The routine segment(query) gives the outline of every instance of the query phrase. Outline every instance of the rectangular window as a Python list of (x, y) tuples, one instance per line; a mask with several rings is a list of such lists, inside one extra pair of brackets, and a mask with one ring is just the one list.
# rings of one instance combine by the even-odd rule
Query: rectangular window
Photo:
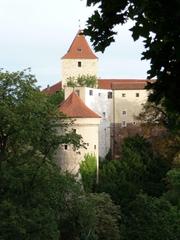
[(82, 66), (82, 62), (80, 61), (78, 61), (78, 67), (81, 67)]
[(139, 93), (136, 93), (136, 97), (139, 97)]
[(108, 99), (112, 99), (112, 92), (108, 92)]
[(105, 111), (104, 113), (103, 111), (103, 117), (107, 116), (106, 115)]
[(126, 93), (122, 93), (122, 97), (126, 97)]
[(76, 133), (76, 129), (73, 129), (73, 133)]
[(126, 127), (126, 121), (122, 121), (122, 127)]
[(89, 95), (92, 96), (93, 94), (93, 90), (89, 90)]
[(68, 150), (68, 145), (66, 145), (68, 144), (64, 145), (64, 150)]
[(126, 110), (122, 111), (122, 115), (126, 115), (128, 113), (125, 111)]
[(96, 150), (96, 145), (94, 145), (94, 150)]
[(98, 96), (101, 96), (101, 93), (98, 93)]

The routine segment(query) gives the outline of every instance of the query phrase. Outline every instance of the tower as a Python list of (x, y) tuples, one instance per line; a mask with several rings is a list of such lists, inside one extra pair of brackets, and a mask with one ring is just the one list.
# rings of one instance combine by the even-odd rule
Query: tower
[[(79, 164), (84, 158), (85, 154), (90, 153), (88, 154), (92, 154), (96, 156), (97, 164), (98, 168), (99, 150), (99, 141), (98, 130), (100, 123), (101, 117), (90, 109), (85, 104), (75, 92), (72, 92), (68, 98), (60, 104), (59, 111), (63, 113), (74, 121), (72, 126), (69, 126), (69, 130), (73, 130), (74, 131), (82, 136), (83, 140), (87, 145), (86, 148), (81, 148), (76, 152), (72, 146), (73, 145), (61, 145), (58, 149), (55, 158), (58, 164), (62, 170), (67, 171), (73, 174), (77, 174), (79, 169)], [(63, 131), (60, 128), (59, 131)]]
[(62, 71), (62, 87), (66, 86), (66, 82), (69, 77), (77, 77), (81, 75), (92, 75), (97, 76), (98, 66), (98, 59), (96, 55), (94, 54), (85, 38), (82, 31), (80, 30), (79, 30), (74, 39), (69, 49), (66, 54), (62, 57), (61, 61)]

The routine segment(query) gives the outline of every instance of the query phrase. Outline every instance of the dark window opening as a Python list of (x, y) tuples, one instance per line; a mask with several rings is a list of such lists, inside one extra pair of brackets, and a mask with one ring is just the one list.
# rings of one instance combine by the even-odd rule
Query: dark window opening
[(89, 95), (92, 96), (93, 94), (93, 90), (89, 90)]
[(82, 62), (78, 61), (78, 67), (81, 67), (82, 66)]
[(112, 92), (108, 92), (108, 99), (112, 99)]

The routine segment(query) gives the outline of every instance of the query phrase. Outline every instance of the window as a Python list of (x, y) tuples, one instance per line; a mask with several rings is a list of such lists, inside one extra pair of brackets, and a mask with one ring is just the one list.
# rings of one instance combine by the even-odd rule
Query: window
[(126, 115), (127, 113), (124, 109), (122, 112), (122, 115)]
[(82, 66), (82, 62), (80, 61), (78, 61), (78, 67), (81, 67)]
[(96, 145), (94, 145), (94, 150), (96, 150)]
[(87, 146), (89, 146), (89, 143), (86, 143)]
[(139, 93), (136, 93), (136, 97), (139, 97)]
[(112, 92), (108, 92), (108, 99), (112, 99)]
[(122, 97), (126, 97), (126, 93), (122, 93)]
[(93, 94), (93, 90), (89, 90), (89, 95), (92, 96)]
[(105, 111), (104, 113), (103, 111), (103, 117), (107, 116), (106, 115)]
[(73, 129), (73, 133), (76, 133), (76, 129)]
[(98, 93), (98, 96), (101, 96), (101, 93)]
[(80, 48), (79, 46), (77, 49), (78, 52), (81, 52), (82, 50), (81, 46)]
[(126, 127), (126, 121), (122, 121), (122, 127)]
[(79, 96), (80, 96), (80, 91), (79, 90), (75, 90), (76, 95)]
[(67, 150), (68, 149), (68, 145), (64, 145), (64, 150)]
[(133, 124), (136, 125), (136, 122), (134, 120)]

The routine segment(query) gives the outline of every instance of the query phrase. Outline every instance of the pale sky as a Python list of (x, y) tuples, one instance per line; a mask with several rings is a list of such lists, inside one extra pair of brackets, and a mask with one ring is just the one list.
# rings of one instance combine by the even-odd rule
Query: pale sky
[[(86, 7), (86, 0), (0, 0), (0, 31), (1, 35), (0, 42), (0, 68), (10, 71), (16, 71), (31, 67), (33, 73), (36, 77), (40, 86), (44, 87), (57, 83), (61, 78), (61, 68), (60, 62), (61, 58), (67, 51), (79, 28), (79, 18), (81, 22), (81, 29), (85, 26), (86, 20), (94, 10)], [(148, 62), (140, 60), (143, 49), (143, 45), (141, 41), (133, 42), (129, 29), (132, 24), (125, 24), (127, 25), (118, 27), (118, 35), (116, 38), (116, 42), (106, 49), (105, 54), (95, 53), (99, 58), (99, 77), (104, 78), (146, 78), (149, 66)]]

